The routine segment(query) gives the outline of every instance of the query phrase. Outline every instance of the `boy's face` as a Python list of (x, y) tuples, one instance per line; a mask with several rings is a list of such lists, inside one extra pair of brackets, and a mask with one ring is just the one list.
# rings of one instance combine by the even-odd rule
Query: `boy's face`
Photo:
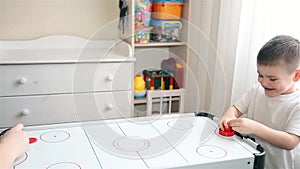
[(258, 70), (258, 80), (262, 86), (265, 90), (265, 94), (270, 97), (272, 97), (280, 95), (288, 94), (292, 93), (296, 91), (295, 83), (294, 81), (295, 73), (289, 73), (287, 70), (286, 64), (281, 62), (279, 64), (270, 66), (264, 65), (257, 65)]

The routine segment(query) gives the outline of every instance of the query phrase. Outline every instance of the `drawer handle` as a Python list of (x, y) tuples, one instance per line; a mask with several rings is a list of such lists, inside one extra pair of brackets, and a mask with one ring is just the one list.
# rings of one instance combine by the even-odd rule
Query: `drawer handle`
[(106, 107), (107, 110), (112, 110), (114, 108), (112, 104), (107, 104)]
[(19, 84), (22, 84), (23, 85), (27, 83), (27, 79), (24, 77), (23, 77), (19, 80)]
[(109, 81), (112, 81), (113, 79), (113, 75), (111, 74), (110, 73), (107, 77), (108, 82)]
[(26, 116), (29, 114), (29, 110), (28, 109), (24, 109), (21, 111), (21, 115)]

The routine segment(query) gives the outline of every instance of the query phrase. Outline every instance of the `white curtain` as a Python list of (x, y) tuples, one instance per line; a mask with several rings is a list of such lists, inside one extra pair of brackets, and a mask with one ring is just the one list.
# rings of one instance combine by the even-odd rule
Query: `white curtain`
[[(238, 37), (239, 21), (241, 5), (242, 0), (184, 0), (190, 2), (189, 21), (189, 25), (188, 44), (190, 51), (188, 55), (187, 63), (191, 71), (191, 76), (187, 75), (186, 98), (186, 106), (189, 111), (202, 111), (207, 111), (218, 116), (222, 114), (225, 109), (230, 105), (234, 67), (235, 63), (236, 46)], [(196, 82), (195, 86), (192, 82)]]
[(273, 37), (281, 34), (290, 35), (300, 40), (300, 21), (299, 23), (300, 15), (300, 0), (243, 0), (241, 8), (240, 23), (238, 38), (236, 58), (232, 93), (231, 102), (233, 102), (237, 99), (241, 97), (243, 93), (249, 89), (253, 84), (257, 82), (256, 57), (259, 50), (264, 44)]

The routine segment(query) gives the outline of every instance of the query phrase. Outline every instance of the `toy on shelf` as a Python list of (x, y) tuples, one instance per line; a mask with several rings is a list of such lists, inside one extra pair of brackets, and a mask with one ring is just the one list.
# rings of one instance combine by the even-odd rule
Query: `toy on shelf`
[(137, 98), (141, 98), (145, 97), (146, 93), (145, 81), (144, 80), (142, 75), (136, 75), (134, 78), (134, 97)]
[(174, 89), (184, 88), (184, 68), (182, 64), (177, 60), (172, 57), (168, 58), (170, 59), (166, 59), (161, 62), (161, 69), (171, 73), (174, 75), (175, 82), (174, 80)]
[(144, 43), (149, 43), (150, 39), (150, 33), (151, 27), (149, 27), (141, 25), (135, 25), (135, 43), (146, 44)]
[(150, 39), (150, 33), (151, 27), (148, 26), (150, 26), (151, 14), (152, 8), (152, 4), (150, 0), (135, 0), (135, 23), (135, 43), (146, 44), (144, 43), (149, 43)]
[(148, 83), (150, 83), (151, 84), (146, 84), (147, 87), (150, 86), (150, 88), (146, 88), (152, 90), (158, 89), (163, 90), (173, 90), (174, 77), (172, 73), (162, 70), (144, 70), (143, 72), (144, 76), (144, 80)]
[(151, 18), (152, 4), (150, 0), (135, 0), (135, 23), (136, 25), (140, 25), (149, 26), (149, 25)]

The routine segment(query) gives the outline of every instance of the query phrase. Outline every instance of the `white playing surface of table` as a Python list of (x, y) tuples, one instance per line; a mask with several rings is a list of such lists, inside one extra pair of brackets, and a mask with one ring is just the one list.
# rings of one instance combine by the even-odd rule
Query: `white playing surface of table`
[(218, 124), (209, 118), (201, 117), (195, 117), (193, 113), (181, 115), (171, 115), (133, 119), (113, 120), (89, 123), (63, 124), (44, 126), (26, 127), (29, 137), (33, 138), (37, 138), (37, 142), (30, 144), (29, 151), (24, 155), (15, 161), (15, 169), (41, 168), (50, 169), (81, 169), (132, 168), (144, 169), (151, 168), (194, 168), (198, 167), (207, 168), (214, 168), (218, 167), (227, 168), (237, 168), (249, 169), (253, 168), (254, 157), (253, 153), (259, 153), (236, 136), (226, 137), (218, 135)]

